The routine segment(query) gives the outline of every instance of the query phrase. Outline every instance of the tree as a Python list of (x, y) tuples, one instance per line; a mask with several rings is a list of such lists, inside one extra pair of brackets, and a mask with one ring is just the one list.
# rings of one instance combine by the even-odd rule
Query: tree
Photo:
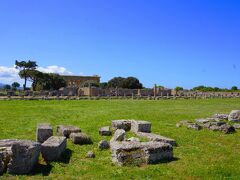
[(103, 82), (99, 84), (99, 87), (103, 88), (107, 88), (108, 84), (107, 82)]
[(125, 78), (121, 77), (114, 77), (114, 78), (108, 81), (108, 87), (114, 87), (112, 88), (121, 87), (123, 86), (123, 82)]
[(125, 78), (123, 82), (123, 88), (132, 89), (142, 89), (143, 87), (143, 86), (139, 81), (137, 78), (133, 77), (127, 77), (129, 78)]
[(31, 81), (33, 82), (32, 85), (33, 90), (37, 91), (44, 90), (57, 90), (62, 87), (64, 87), (66, 86), (66, 82), (60, 75), (52, 73), (43, 73), (39, 71), (35, 70), (34, 70), (29, 73)]
[(17, 82), (13, 82), (12, 85), (11, 85), (13, 90), (15, 90), (20, 87), (20, 84)]
[(178, 86), (174, 89), (177, 91), (182, 91), (183, 89), (183, 87)]
[(29, 73), (31, 70), (35, 70), (37, 66), (36, 62), (34, 61), (20, 61), (16, 60), (15, 63), (16, 68), (20, 70), (19, 73), (20, 78), (24, 79), (24, 83), (23, 87), (25, 91), (26, 87), (27, 78), (28, 80), (30, 77)]
[(238, 89), (238, 87), (236, 86), (234, 86), (230, 89), (233, 91), (237, 91)]
[(109, 81), (108, 82), (108, 87), (110, 87), (117, 88), (115, 87), (121, 88), (136, 89), (142, 89), (143, 87), (142, 83), (140, 83), (138, 79), (134, 77), (129, 77), (125, 78), (121, 77), (115, 77)]
[(6, 84), (6, 86), (5, 84), (3, 88), (6, 90), (10, 90), (11, 88), (12, 87), (8, 84)]

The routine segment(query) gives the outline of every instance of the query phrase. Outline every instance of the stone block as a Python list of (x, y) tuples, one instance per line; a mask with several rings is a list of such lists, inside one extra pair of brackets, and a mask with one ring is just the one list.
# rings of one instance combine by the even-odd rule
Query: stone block
[(91, 136), (86, 135), (88, 134), (82, 133), (71, 133), (70, 138), (74, 144), (84, 145), (85, 144), (91, 144), (93, 143), (90, 137)]
[(195, 123), (192, 124), (189, 124), (187, 128), (189, 129), (193, 129), (197, 131), (201, 130), (202, 128), (203, 127)]
[(126, 134), (125, 130), (121, 129), (117, 129), (114, 134), (111, 140), (112, 141), (123, 141), (125, 139), (126, 135)]
[(141, 121), (133, 120), (131, 126), (131, 131), (134, 132), (141, 132), (150, 133), (151, 131), (151, 122), (145, 121)]
[(171, 144), (172, 146), (176, 146), (177, 144), (175, 140), (173, 139), (168, 138), (163, 136), (152, 133), (148, 133), (138, 132), (134, 134), (136, 134), (136, 135), (142, 138), (145, 138), (149, 140), (149, 141), (153, 141), (167, 143)]
[[(5, 147), (10, 147), (10, 149), (7, 148), (4, 161), (5, 167), (7, 163), (7, 172), (11, 174), (28, 174), (32, 171), (33, 167), (37, 164), (40, 152), (40, 144), (32, 141), (26, 140), (3, 140), (6, 142)], [(4, 142), (1, 142), (0, 144), (4, 145)]]
[(240, 129), (240, 124), (235, 124), (232, 126), (236, 129)]
[(104, 126), (106, 127), (101, 127), (99, 130), (99, 134), (102, 136), (111, 136), (112, 132), (111, 134), (110, 127), (108, 126)]
[(81, 132), (81, 129), (77, 127), (70, 125), (58, 125), (57, 128), (57, 135), (61, 136), (65, 136), (65, 137), (69, 138), (71, 133), (77, 133)]
[(131, 125), (132, 121), (130, 120), (113, 120), (112, 123), (112, 127), (115, 132), (117, 129), (122, 129), (126, 131), (129, 131), (131, 129)]
[(240, 110), (235, 110), (231, 111), (231, 112), (228, 117), (228, 120), (232, 122), (240, 122)]
[(100, 150), (109, 149), (110, 147), (110, 146), (109, 142), (105, 140), (101, 140), (98, 144), (98, 146)]
[(37, 142), (43, 143), (45, 141), (52, 136), (53, 136), (53, 130), (50, 124), (39, 124), (37, 128), (36, 137)]
[(67, 141), (66, 137), (60, 136), (52, 136), (42, 144), (41, 145), (41, 152), (43, 157), (45, 161), (55, 161), (59, 160), (59, 159), (64, 151), (65, 151), (67, 143)]
[(146, 154), (145, 156), (147, 164), (156, 164), (162, 161), (163, 160), (169, 160), (173, 159), (173, 149), (171, 145), (167, 143), (155, 142), (142, 142), (141, 145), (142, 145), (144, 149)]
[(235, 128), (232, 126), (227, 124), (223, 124), (222, 127), (221, 125), (219, 130), (226, 134), (234, 133), (235, 132)]
[(228, 118), (229, 114), (214, 114), (213, 117), (214, 118), (221, 120), (228, 120)]
[(111, 147), (112, 155), (112, 161), (117, 164), (122, 166), (129, 165), (130, 165), (153, 164), (161, 162), (163, 160), (167, 159), (169, 160), (173, 158), (173, 149), (171, 145), (166, 143), (156, 142), (142, 142), (144, 143), (138, 142), (129, 142), (125, 141), (123, 142), (114, 142)]

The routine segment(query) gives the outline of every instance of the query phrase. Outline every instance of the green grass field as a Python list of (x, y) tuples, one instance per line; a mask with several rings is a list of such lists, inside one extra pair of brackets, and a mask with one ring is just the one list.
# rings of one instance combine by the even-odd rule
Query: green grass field
[[(217, 179), (226, 177), (232, 179), (240, 179), (240, 131), (233, 134), (226, 135), (222, 133), (205, 130), (199, 131), (189, 130), (185, 128), (176, 128), (175, 124), (181, 120), (192, 120), (203, 117), (208, 117), (215, 113), (228, 113), (234, 109), (240, 109), (240, 99), (210, 99), (206, 100), (179, 100), (143, 101), (128, 100), (70, 101), (0, 101), (0, 139), (10, 138), (27, 139), (35, 140), (36, 124), (43, 122), (50, 122), (54, 128), (54, 134), (58, 124), (62, 124), (79, 126), (83, 131), (91, 136), (94, 142), (94, 145), (81, 146), (73, 145), (69, 140), (67, 150), (61, 162), (56, 162), (46, 165), (40, 158), (40, 164), (31, 176), (17, 176), (22, 179), (34, 179), (38, 178), (59, 179), (155, 179), (166, 178), (193, 179), (198, 178), (203, 179)], [(176, 139), (178, 146), (174, 148), (174, 152), (175, 160), (167, 163), (137, 167), (119, 167), (111, 163), (111, 154), (109, 150), (105, 151), (98, 150), (97, 143), (103, 139), (110, 139), (110, 137), (105, 138), (98, 135), (98, 128), (102, 126), (110, 125), (111, 121), (117, 119), (132, 119), (147, 120), (152, 122), (152, 132)], [(96, 159), (86, 159), (86, 153), (92, 149), (96, 154)], [(14, 176), (6, 174), (1, 178), (8, 178)]]

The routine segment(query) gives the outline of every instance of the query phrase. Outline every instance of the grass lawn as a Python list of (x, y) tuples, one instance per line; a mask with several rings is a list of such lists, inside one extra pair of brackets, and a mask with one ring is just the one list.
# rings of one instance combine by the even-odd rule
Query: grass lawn
[[(175, 124), (181, 120), (192, 120), (203, 117), (208, 117), (215, 113), (228, 113), (234, 109), (240, 109), (240, 99), (208, 99), (206, 100), (170, 100), (150, 101), (144, 100), (140, 101), (134, 100), (104, 100), (90, 101), (86, 100), (80, 101), (0, 101), (0, 139), (13, 138), (35, 140), (36, 124), (43, 122), (50, 122), (54, 128), (55, 134), (57, 124), (62, 124), (79, 126), (83, 131), (92, 137), (94, 144), (85, 146), (77, 146), (68, 141), (67, 150), (62, 161), (53, 163), (46, 165), (40, 158), (40, 164), (31, 176), (17, 176), (22, 179), (40, 179), (43, 177), (50, 179), (153, 179), (168, 178), (193, 179), (198, 178), (217, 179), (227, 177), (233, 179), (240, 179), (240, 131), (233, 134), (226, 135), (222, 133), (205, 130), (199, 131), (189, 130), (185, 128), (176, 128)], [(152, 132), (176, 139), (178, 146), (174, 148), (174, 152), (175, 160), (167, 163), (137, 167), (119, 167), (111, 163), (111, 155), (110, 151), (99, 151), (97, 144), (100, 140), (105, 139), (109, 140), (110, 137), (105, 138), (98, 135), (98, 128), (102, 126), (110, 125), (112, 121), (117, 119), (132, 119), (147, 120), (152, 122)], [(86, 153), (92, 149), (96, 154), (96, 159), (86, 159)], [(8, 178), (13, 176), (5, 173), (1, 178)]]

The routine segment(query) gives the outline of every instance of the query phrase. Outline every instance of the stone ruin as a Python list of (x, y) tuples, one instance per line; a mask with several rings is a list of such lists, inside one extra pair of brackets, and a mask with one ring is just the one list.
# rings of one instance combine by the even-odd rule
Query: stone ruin
[[(113, 120), (112, 123), (112, 127), (114, 134), (111, 140), (109, 145), (108, 145), (106, 141), (101, 141), (99, 144), (100, 149), (102, 149), (103, 144), (107, 147), (110, 147), (112, 155), (112, 161), (117, 164), (121, 166), (128, 165), (155, 164), (165, 160), (173, 160), (173, 148), (176, 144), (176, 141), (172, 139), (166, 137), (151, 133), (151, 123), (147, 121), (125, 120)], [(148, 142), (140, 142), (139, 138), (133, 137), (126, 139), (126, 135), (127, 131), (132, 131), (135, 135), (148, 140)], [(100, 136), (101, 134), (100, 130), (99, 132)]]
[[(36, 141), (11, 139), (0, 140), (0, 175), (6, 172), (13, 174), (29, 174), (38, 163), (40, 154), (41, 154), (45, 162), (58, 161), (66, 150), (67, 144), (67, 138), (69, 138), (73, 143), (78, 145), (91, 144), (93, 143), (91, 137), (84, 133), (82, 133), (80, 128), (69, 125), (58, 125), (56, 131), (57, 136), (54, 137), (52, 125), (45, 123), (37, 125), (36, 134)], [(110, 142), (103, 140), (99, 143), (99, 149), (102, 150), (110, 148), (112, 153), (112, 161), (119, 165), (131, 165), (152, 164), (159, 163), (163, 160), (171, 160), (173, 157), (173, 145), (176, 145), (175, 140), (151, 133), (151, 123), (146, 121), (126, 120), (116, 120), (112, 122), (112, 128), (114, 132), (113, 136)], [(99, 134), (102, 136), (108, 136), (113, 135), (109, 126), (106, 126), (99, 129)], [(139, 138), (136, 137), (126, 138), (127, 131), (131, 131), (141, 138), (148, 139), (148, 142), (141, 142)], [(89, 151), (86, 156), (88, 158), (95, 158), (95, 152)]]
[[(53, 136), (53, 130), (50, 124), (45, 123), (37, 125), (36, 136), (36, 142), (28, 140), (8, 139), (0, 140), (0, 176), (5, 172), (12, 174), (29, 174), (38, 163), (39, 157), (41, 152), (43, 158), (47, 163), (53, 161), (58, 161), (62, 155), (65, 151), (67, 146), (67, 138), (71, 137), (74, 144), (88, 144), (93, 142), (90, 137), (83, 133), (79, 133), (81, 132), (80, 128), (74, 126), (58, 125), (57, 128), (57, 136)], [(92, 158), (94, 155), (91, 155)]]
[(209, 118), (204, 118), (198, 119), (197, 118), (195, 122), (185, 121), (180, 121), (176, 126), (178, 127), (185, 126), (189, 129), (200, 130), (205, 128), (206, 129), (214, 131), (218, 131), (228, 134), (232, 133), (236, 131), (236, 129), (240, 129), (240, 110), (233, 110), (229, 113), (231, 114), (214, 114), (213, 117)]

